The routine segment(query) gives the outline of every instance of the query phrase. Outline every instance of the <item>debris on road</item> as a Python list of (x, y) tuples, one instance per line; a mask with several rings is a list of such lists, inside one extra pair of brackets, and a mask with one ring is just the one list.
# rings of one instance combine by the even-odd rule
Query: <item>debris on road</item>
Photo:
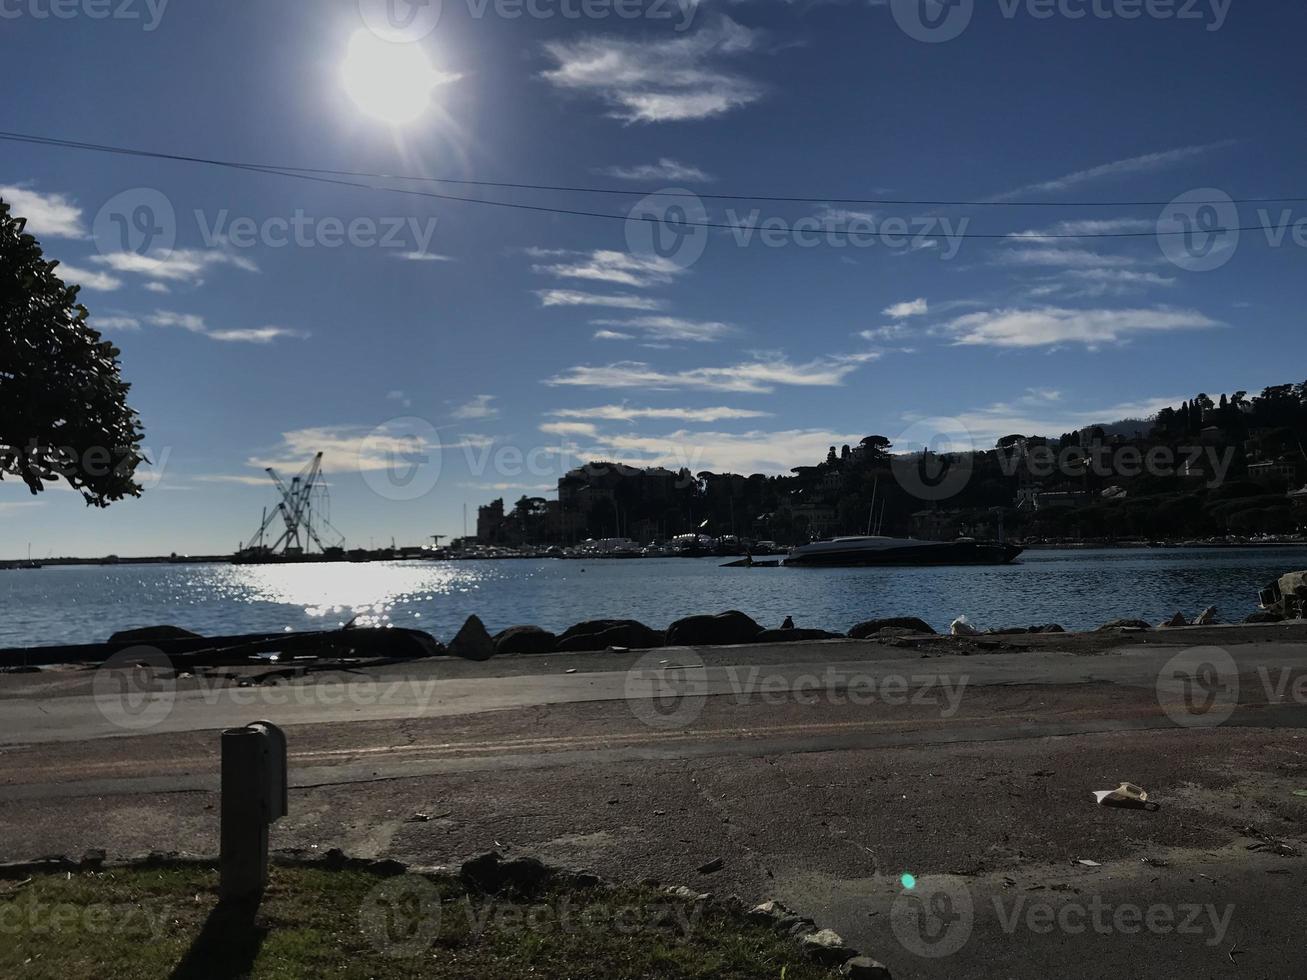
[(1102, 791), (1093, 791), (1093, 795), (1099, 805), (1104, 806), (1155, 810), (1160, 808), (1155, 802), (1150, 803), (1147, 791), (1136, 785), (1128, 782), (1124, 782), (1114, 790)]

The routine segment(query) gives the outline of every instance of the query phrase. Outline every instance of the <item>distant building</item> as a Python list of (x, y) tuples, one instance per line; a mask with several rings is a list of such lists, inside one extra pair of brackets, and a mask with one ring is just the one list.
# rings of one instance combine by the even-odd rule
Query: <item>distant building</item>
[(1288, 458), (1283, 458), (1275, 461), (1266, 461), (1250, 464), (1248, 468), (1249, 479), (1265, 486), (1285, 485), (1290, 486), (1298, 486), (1304, 477), (1304, 467), (1300, 461)]
[(493, 544), (504, 543), (507, 537), (504, 502), (502, 498), (493, 501), (489, 504), (478, 507), (476, 534), (477, 542), (484, 544)]

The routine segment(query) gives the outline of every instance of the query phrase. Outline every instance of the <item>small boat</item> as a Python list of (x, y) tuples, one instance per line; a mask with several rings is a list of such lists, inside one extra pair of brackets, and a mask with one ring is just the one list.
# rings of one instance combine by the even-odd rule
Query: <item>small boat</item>
[(718, 567), (727, 568), (770, 568), (779, 567), (780, 562), (775, 560), (767, 561), (756, 561), (750, 556), (746, 556), (745, 558), (723, 564)]
[(816, 542), (793, 549), (783, 564), (790, 566), (858, 567), (869, 566), (1000, 565), (1010, 563), (1023, 552), (1022, 548), (1001, 542), (984, 542), (963, 538), (952, 542), (942, 542), (869, 535), (839, 538)]

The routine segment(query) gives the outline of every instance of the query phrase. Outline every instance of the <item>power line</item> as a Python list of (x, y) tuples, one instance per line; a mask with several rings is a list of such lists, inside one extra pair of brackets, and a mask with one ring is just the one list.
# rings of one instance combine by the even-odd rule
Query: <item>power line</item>
[[(568, 187), (406, 176), (246, 163), (0, 131), (0, 142), (23, 143), (197, 164), (403, 195), (552, 214), (623, 221), (636, 220), (682, 228), (739, 231), (761, 228), (757, 225), (691, 221), (672, 221), (664, 217), (619, 214), (467, 197), (406, 188), (387, 187), (343, 178), (398, 179), (508, 188), (568, 192), (655, 196), (669, 192)], [(1164, 206), (1171, 202), (999, 202), (895, 201), (885, 200), (694, 194), (698, 197), (716, 200), (749, 200), (775, 203), (916, 205), (925, 206), (974, 206), (1095, 207)], [(910, 236), (920, 239), (1037, 241), (1147, 238), (1190, 234), (1186, 231), (1157, 231), (1082, 234), (1062, 233), (922, 233)], [(1234, 204), (1307, 202), (1307, 198), (1240, 199)], [(1256, 226), (1226, 228), (1200, 228), (1206, 234), (1265, 230)], [(827, 227), (812, 230), (829, 234), (851, 233), (848, 229)], [(1225, 204), (1229, 201), (1191, 201), (1190, 205)]]

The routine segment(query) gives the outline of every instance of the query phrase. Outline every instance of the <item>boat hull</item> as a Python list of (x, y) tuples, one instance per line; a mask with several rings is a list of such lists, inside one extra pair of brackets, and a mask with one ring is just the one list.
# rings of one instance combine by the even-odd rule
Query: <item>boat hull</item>
[(846, 550), (831, 550), (802, 555), (793, 555), (784, 561), (786, 566), (805, 567), (916, 567), (962, 565), (1001, 565), (1010, 563), (1022, 553), (1022, 548), (1007, 544), (972, 542), (942, 542), (928, 545), (916, 544), (908, 547), (879, 549), (874, 551), (852, 547)]

